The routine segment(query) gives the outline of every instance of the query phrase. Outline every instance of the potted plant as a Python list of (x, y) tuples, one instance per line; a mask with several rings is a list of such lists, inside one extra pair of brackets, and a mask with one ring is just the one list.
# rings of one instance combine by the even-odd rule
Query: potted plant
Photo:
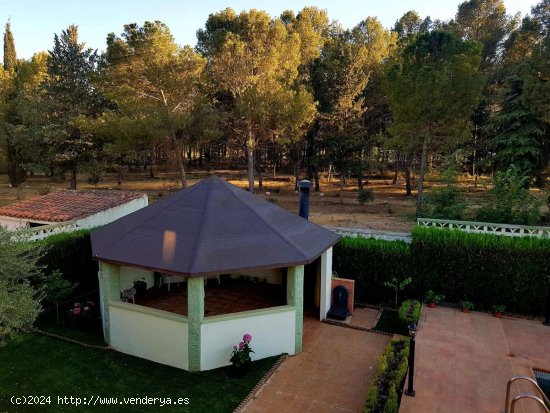
[(464, 300), (460, 302), (461, 310), (462, 312), (467, 313), (472, 310), (473, 310), (474, 306), (475, 305), (471, 302), (466, 300)]
[(440, 294), (436, 294), (434, 291), (430, 290), (426, 293), (426, 302), (428, 305), (428, 307), (433, 308), (437, 307), (438, 303), (445, 299), (445, 296)]
[(501, 318), (502, 316), (502, 312), (503, 314), (506, 309), (506, 306), (502, 305), (495, 305), (492, 307), (494, 315), (497, 318)]
[(241, 376), (247, 374), (250, 369), (250, 366), (252, 361), (250, 355), (253, 351), (250, 346), (250, 342), (252, 338), (251, 334), (245, 333), (241, 342), (240, 342), (238, 346), (234, 346), (233, 353), (232, 351), (230, 361), (233, 366), (233, 368), (237, 375)]

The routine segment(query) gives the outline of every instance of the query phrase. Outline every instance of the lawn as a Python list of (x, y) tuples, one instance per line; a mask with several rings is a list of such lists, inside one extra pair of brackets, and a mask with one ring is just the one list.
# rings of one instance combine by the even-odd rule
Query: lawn
[[(228, 367), (205, 372), (191, 373), (113, 351), (87, 348), (55, 339), (35, 334), (21, 334), (17, 339), (10, 341), (0, 348), (0, 412), (129, 412), (206, 412), (211, 413), (232, 412), (275, 362), (277, 358), (273, 357), (253, 363), (250, 373), (243, 378), (235, 377)], [(119, 404), (123, 398), (138, 397), (189, 398), (189, 405), (148, 405), (82, 406), (58, 405), (58, 396), (89, 398), (94, 397), (117, 397)], [(10, 396), (30, 396), (51, 396), (51, 404), (36, 407), (11, 405)]]

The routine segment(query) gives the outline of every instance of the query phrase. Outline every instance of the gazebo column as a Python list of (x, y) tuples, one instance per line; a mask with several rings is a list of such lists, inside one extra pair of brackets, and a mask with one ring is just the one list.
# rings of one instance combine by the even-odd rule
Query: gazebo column
[(321, 283), (320, 292), (320, 314), (319, 316), (321, 321), (325, 319), (329, 310), (331, 305), (332, 283), (332, 246), (322, 254), (321, 259), (321, 270), (320, 279)]
[(98, 275), (100, 295), (100, 308), (101, 312), (104, 336), (104, 340), (110, 345), (110, 328), (109, 303), (113, 301), (120, 301), (120, 267), (116, 265), (100, 262)]
[(296, 320), (295, 321), (295, 354), (301, 353), (302, 349), (303, 329), (303, 300), (304, 278), (304, 265), (299, 265), (301, 266), (289, 267), (287, 271), (287, 304), (295, 307)]
[(204, 278), (200, 277), (189, 277), (187, 281), (188, 296), (187, 294), (188, 304), (188, 347), (189, 371), (201, 371), (201, 324), (204, 318)]

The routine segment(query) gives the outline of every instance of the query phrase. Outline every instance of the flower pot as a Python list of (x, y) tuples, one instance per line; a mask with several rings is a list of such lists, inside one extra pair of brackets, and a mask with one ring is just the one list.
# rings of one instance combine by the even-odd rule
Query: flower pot
[(469, 313), (470, 311), (471, 310), (467, 308), (463, 308), (460, 310), (464, 313)]
[(494, 316), (497, 318), (501, 318), (502, 316), (502, 312), (494, 312)]
[(431, 308), (435, 308), (437, 307), (436, 303), (428, 303), (428, 307)]

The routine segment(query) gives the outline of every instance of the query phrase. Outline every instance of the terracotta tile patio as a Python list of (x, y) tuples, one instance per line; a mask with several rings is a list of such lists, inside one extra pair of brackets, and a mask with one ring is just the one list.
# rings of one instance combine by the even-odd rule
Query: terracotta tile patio
[[(466, 413), (501, 413), (504, 409), (506, 386), (508, 380), (515, 375), (527, 375), (533, 377), (533, 368), (550, 371), (550, 327), (543, 326), (540, 321), (506, 318), (498, 319), (489, 314), (476, 312), (466, 314), (454, 309), (423, 307), (420, 324), (421, 331), (417, 338), (416, 353), (415, 384), (416, 398), (403, 396), (400, 413)], [(520, 406), (515, 412), (530, 413), (542, 412), (533, 402), (525, 402), (525, 406)], [(533, 390), (525, 383), (512, 386), (512, 396)]]
[(391, 337), (375, 333), (325, 324), (313, 318), (306, 317), (304, 321), (304, 343), (303, 352), (286, 360), (247, 407), (245, 413), (352, 413), (360, 412), (364, 406), (369, 385), (377, 369), (379, 356)]
[[(205, 316), (211, 316), (286, 305), (286, 294), (282, 286), (264, 283), (255, 283), (243, 280), (223, 278), (219, 286), (216, 279), (209, 279), (205, 288)], [(185, 282), (179, 287), (173, 284), (168, 292), (164, 286), (160, 289), (155, 287), (148, 290), (144, 298), (136, 299), (136, 304), (184, 315), (187, 315), (187, 290)]]

